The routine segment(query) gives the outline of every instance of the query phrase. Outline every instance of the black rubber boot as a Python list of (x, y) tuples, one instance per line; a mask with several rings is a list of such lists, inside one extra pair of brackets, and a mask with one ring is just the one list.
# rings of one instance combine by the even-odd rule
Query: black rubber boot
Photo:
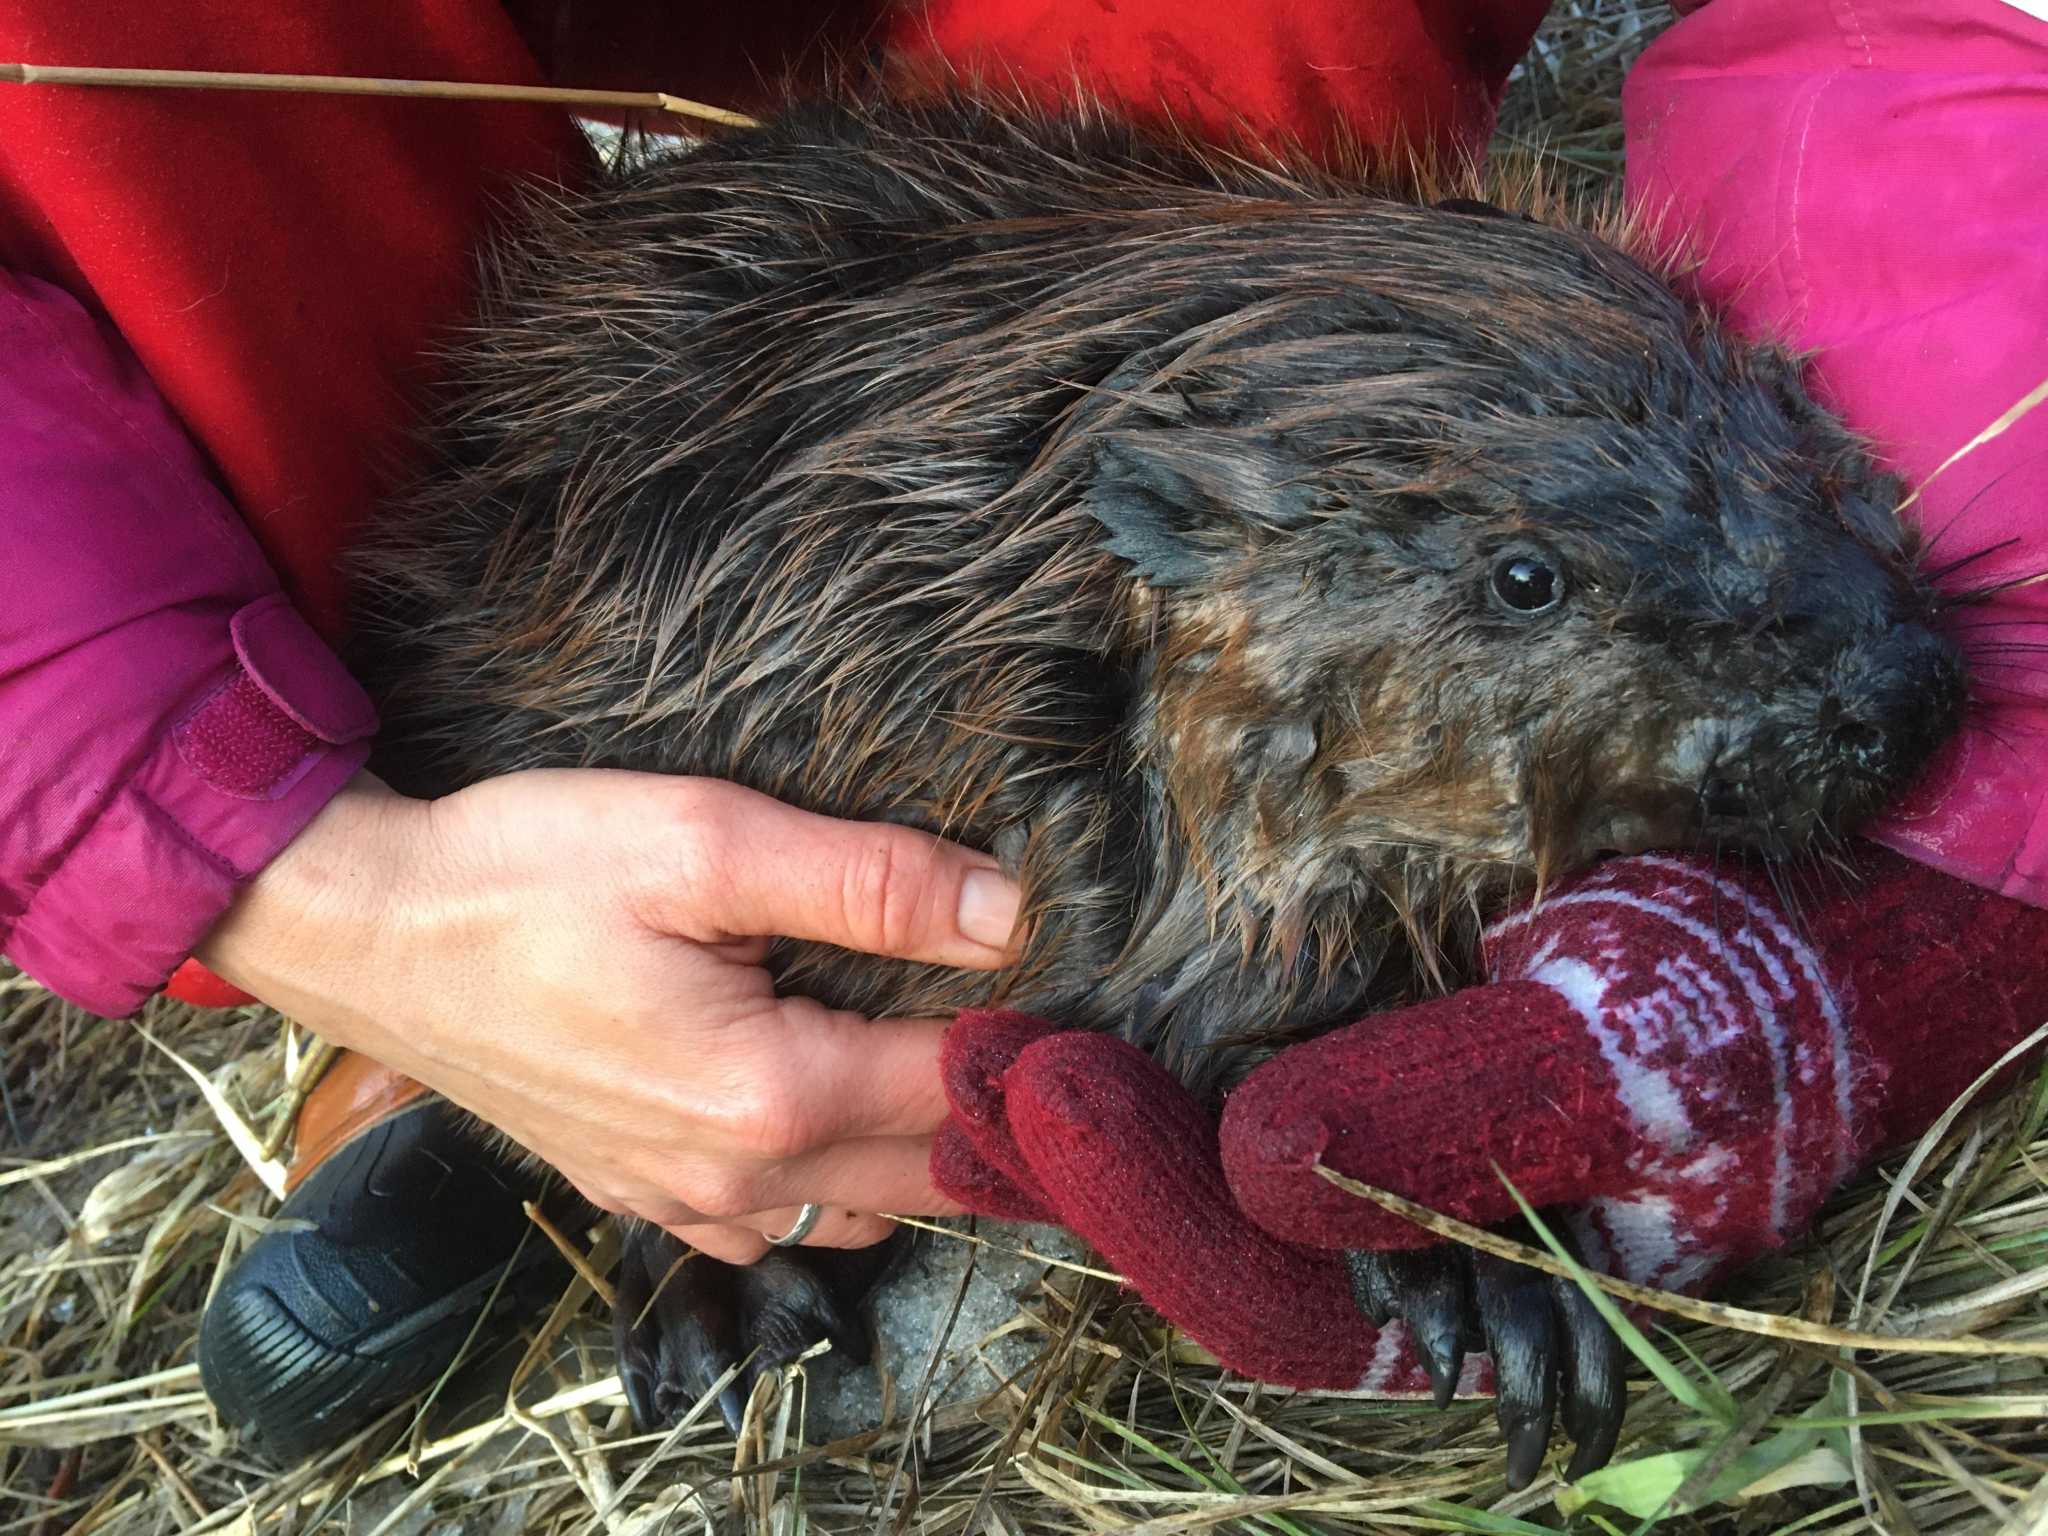
[(278, 1209), (270, 1227), (235, 1265), (208, 1306), (200, 1328), (199, 1363), (203, 1384), (223, 1420), (269, 1457), (285, 1461), (318, 1453), (365, 1426), (381, 1412), (433, 1383), (453, 1362), (517, 1254), (520, 1269), (562, 1261), (522, 1212), (522, 1200), (537, 1198), (541, 1182), (497, 1158), (444, 1101), (422, 1095), (333, 1142)]

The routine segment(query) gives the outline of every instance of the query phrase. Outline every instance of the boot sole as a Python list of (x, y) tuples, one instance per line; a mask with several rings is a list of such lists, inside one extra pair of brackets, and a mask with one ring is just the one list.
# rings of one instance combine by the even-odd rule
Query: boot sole
[(352, 1427), (430, 1385), (453, 1365), (477, 1320), (476, 1311), (511, 1268), (503, 1263), (454, 1292), (436, 1299), (386, 1328), (364, 1335), (351, 1348), (339, 1348), (321, 1337), (299, 1315), (306, 1302), (303, 1284), (281, 1288), (252, 1277), (209, 1309), (202, 1335), (202, 1364), (207, 1389), (223, 1419), (241, 1431), (246, 1443), (277, 1458), (299, 1459), (330, 1447)]

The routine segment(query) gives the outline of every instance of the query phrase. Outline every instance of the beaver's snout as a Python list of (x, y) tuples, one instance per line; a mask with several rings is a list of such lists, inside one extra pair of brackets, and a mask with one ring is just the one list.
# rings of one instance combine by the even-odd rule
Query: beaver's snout
[(1838, 696), (1840, 711), (1826, 738), (1843, 771), (1868, 781), (1887, 794), (1905, 788), (1961, 724), (1967, 697), (1966, 677), (1959, 654), (1949, 641), (1925, 625), (1904, 623), (1867, 645), (1855, 687), (1844, 687)]
[(1961, 724), (1968, 694), (1965, 670), (1955, 646), (1925, 624), (1905, 621), (1843, 648), (1828, 688), (1814, 695), (1761, 700), (1761, 716), (1747, 732), (1715, 721), (1715, 746), (1698, 779), (1698, 819), (1707, 836), (1781, 853), (1804, 839), (1812, 827), (1847, 828), (1875, 813), (1910, 784)]

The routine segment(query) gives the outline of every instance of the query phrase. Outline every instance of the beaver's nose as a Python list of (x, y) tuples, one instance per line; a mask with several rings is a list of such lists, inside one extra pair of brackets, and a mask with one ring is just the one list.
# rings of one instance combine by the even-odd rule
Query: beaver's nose
[(1717, 775), (1705, 781), (1697, 795), (1702, 812), (1709, 818), (1722, 821), (1734, 821), (1746, 817), (1750, 811), (1749, 799), (1742, 785), (1729, 778)]
[(1892, 788), (1902, 788), (1960, 726), (1967, 699), (1967, 681), (1961, 659), (1951, 643), (1925, 625), (1898, 624), (1862, 648), (1856, 688), (1840, 698), (1841, 713), (1828, 738), (1841, 761), (1859, 775)]

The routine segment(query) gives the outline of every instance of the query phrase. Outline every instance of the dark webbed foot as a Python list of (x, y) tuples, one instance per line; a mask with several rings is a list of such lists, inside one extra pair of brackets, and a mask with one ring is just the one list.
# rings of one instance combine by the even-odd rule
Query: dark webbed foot
[(680, 1265), (684, 1245), (660, 1229), (646, 1228), (626, 1233), (615, 1282), (614, 1331), (618, 1368), (637, 1425), (650, 1430), (671, 1422), (704, 1395), (725, 1371), (744, 1361), (743, 1369), (719, 1394), (718, 1405), (727, 1429), (736, 1434), (756, 1379), (780, 1370), (822, 1338), (855, 1365), (866, 1365), (871, 1353), (862, 1307), (907, 1240), (903, 1233), (869, 1249), (799, 1248), (772, 1252), (754, 1265), (739, 1268), (696, 1254)]
[[(1451, 1400), (1467, 1351), (1485, 1350), (1495, 1361), (1496, 1413), (1507, 1448), (1507, 1483), (1512, 1490), (1526, 1487), (1538, 1473), (1555, 1417), (1576, 1444), (1565, 1478), (1574, 1480), (1605, 1465), (1615, 1448), (1623, 1421), (1625, 1350), (1611, 1328), (1573, 1282), (1452, 1244), (1427, 1250), (1347, 1254), (1357, 1305), (1375, 1325), (1397, 1318), (1405, 1322), (1441, 1407)], [(1534, 1235), (1518, 1223), (1507, 1235), (1532, 1243)]]
[[(617, 1365), (636, 1425), (644, 1430), (669, 1423), (705, 1393), (738, 1354), (739, 1298), (732, 1267), (697, 1254), (679, 1265), (685, 1247), (658, 1228), (626, 1233), (616, 1274), (613, 1320)], [(739, 1380), (726, 1386), (718, 1401), (727, 1424), (736, 1426), (746, 1398)]]

